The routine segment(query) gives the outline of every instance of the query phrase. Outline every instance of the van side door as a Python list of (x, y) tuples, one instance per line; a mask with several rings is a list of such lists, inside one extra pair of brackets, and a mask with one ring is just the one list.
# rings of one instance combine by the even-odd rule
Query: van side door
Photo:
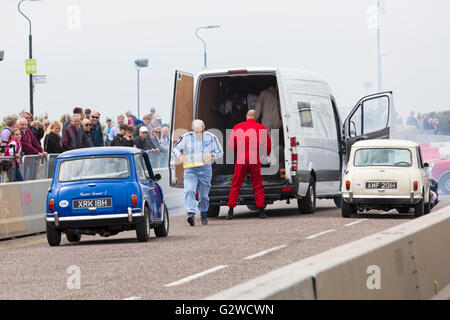
[(351, 147), (354, 143), (361, 140), (376, 139), (390, 139), (391, 131), (395, 122), (394, 115), (393, 92), (383, 92), (363, 97), (350, 112), (343, 125), (344, 152), (346, 153), (346, 161), (349, 158)]
[(184, 133), (191, 131), (191, 125), (194, 115), (193, 102), (194, 80), (193, 75), (180, 71), (176, 71), (175, 76), (172, 113), (171, 126), (171, 133), (169, 149), (169, 162), (170, 186), (172, 187), (183, 188), (184, 169), (181, 163), (173, 156), (172, 151), (173, 147)]

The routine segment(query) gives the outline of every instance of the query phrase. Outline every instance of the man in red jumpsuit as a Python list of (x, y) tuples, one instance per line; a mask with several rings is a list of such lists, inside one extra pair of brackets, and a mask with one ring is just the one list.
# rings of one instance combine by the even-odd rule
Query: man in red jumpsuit
[(233, 151), (237, 154), (231, 190), (230, 189), (228, 205), (229, 209), (226, 219), (228, 220), (232, 219), (234, 209), (236, 206), (239, 193), (242, 184), (248, 172), (250, 172), (255, 198), (256, 205), (259, 210), (260, 218), (268, 218), (264, 211), (265, 205), (265, 196), (261, 171), (261, 166), (260, 155), (265, 151), (264, 157), (270, 155), (271, 149), (271, 141), (266, 127), (256, 122), (257, 115), (254, 110), (250, 110), (246, 116), (247, 121), (239, 123), (234, 127), (229, 139), (228, 144)]

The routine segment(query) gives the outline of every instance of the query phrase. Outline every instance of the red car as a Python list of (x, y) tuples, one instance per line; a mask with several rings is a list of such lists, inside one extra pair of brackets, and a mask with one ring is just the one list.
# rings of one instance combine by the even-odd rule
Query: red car
[(438, 159), (430, 161), (430, 166), (429, 171), (431, 174), (432, 178), (438, 182), (438, 187), (446, 194), (450, 194), (450, 158), (445, 158), (441, 159)]

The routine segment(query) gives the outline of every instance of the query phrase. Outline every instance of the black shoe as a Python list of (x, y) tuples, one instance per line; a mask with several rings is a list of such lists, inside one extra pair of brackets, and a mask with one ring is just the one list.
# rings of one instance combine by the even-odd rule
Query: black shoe
[(227, 215), (226, 220), (231, 220), (233, 218), (234, 208), (229, 208), (228, 214)]
[(188, 222), (190, 226), (195, 226), (195, 218), (194, 214), (189, 214), (188, 219), (187, 217), (187, 222)]
[(264, 210), (266, 208), (259, 208), (259, 217), (262, 219), (264, 219), (268, 217)]
[(205, 225), (208, 223), (207, 214), (206, 212), (202, 213), (201, 214), (201, 222), (204, 226)]

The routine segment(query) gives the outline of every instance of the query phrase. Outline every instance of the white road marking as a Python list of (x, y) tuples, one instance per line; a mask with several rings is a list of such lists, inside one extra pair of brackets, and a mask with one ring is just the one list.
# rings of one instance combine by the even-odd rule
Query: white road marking
[(351, 223), (345, 224), (344, 227), (348, 227), (358, 224), (367, 220), (369, 219), (362, 219)]
[(170, 287), (177, 286), (196, 279), (202, 277), (206, 275), (223, 269), (229, 267), (226, 265), (220, 265), (218, 266), (204, 271), (187, 277), (177, 281), (165, 285), (166, 287)]
[(282, 246), (275, 247), (270, 249), (264, 250), (255, 254), (246, 257), (243, 259), (250, 260), (254, 259), (256, 258), (267, 254), (274, 251), (285, 248), (288, 246), (286, 245), (280, 245)]
[(143, 298), (139, 297), (132, 296), (124, 299), (122, 300), (139, 300)]
[(333, 229), (329, 230), (327, 230), (314, 235), (312, 235), (306, 238), (307, 239), (313, 239), (325, 234), (337, 231)]

